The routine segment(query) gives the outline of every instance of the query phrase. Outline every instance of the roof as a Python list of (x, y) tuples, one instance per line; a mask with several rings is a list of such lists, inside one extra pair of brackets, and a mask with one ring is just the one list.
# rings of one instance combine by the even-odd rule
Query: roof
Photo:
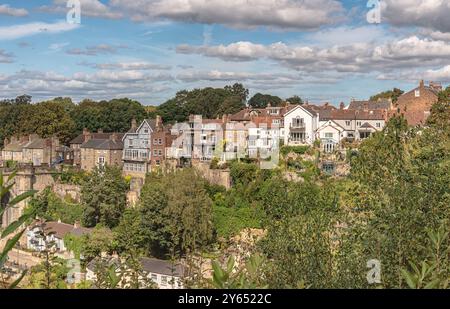
[(366, 122), (359, 127), (361, 128), (374, 129), (374, 127), (367, 122)]
[(12, 142), (5, 146), (3, 150), (6, 151), (18, 152), (22, 152), (23, 147), (25, 146), (27, 142), (15, 141)]
[[(154, 258), (142, 257), (140, 260), (142, 266), (142, 270), (148, 273), (151, 273), (163, 275), (177, 277), (182, 277), (185, 272), (185, 267), (178, 262), (174, 263), (171, 261), (162, 260)], [(96, 259), (91, 260), (86, 267), (90, 270), (94, 271), (98, 262), (98, 258), (94, 258)], [(106, 262), (111, 265), (112, 264), (119, 266), (118, 259), (117, 257), (109, 257)]]
[(109, 138), (105, 139), (91, 139), (81, 145), (81, 148), (88, 149), (112, 150), (123, 150), (124, 146), (122, 139), (123, 138), (123, 134), (117, 134), (117, 139), (116, 137), (115, 141)]
[(344, 131), (345, 129), (334, 121), (332, 120), (330, 120), (328, 121), (316, 130), (320, 131), (325, 128), (330, 126), (331, 127), (332, 127), (338, 130), (339, 131)]
[(325, 113), (320, 113), (320, 121), (333, 120), (384, 120), (386, 116), (385, 111), (381, 110), (371, 110), (367, 111), (363, 110), (353, 110), (338, 109)]
[[(62, 239), (68, 234), (71, 234), (76, 236), (80, 236), (91, 233), (92, 229), (83, 227), (76, 226), (69, 224), (58, 222), (45, 222), (41, 224), (43, 228), (46, 233), (53, 233), (57, 238)], [(38, 226), (42, 223), (38, 222), (31, 227), (34, 228), (38, 227)]]
[[(91, 133), (89, 132), (90, 137), (93, 139), (108, 139), (112, 133)], [(81, 134), (77, 136), (77, 137), (70, 141), (70, 144), (83, 144), (84, 142), (84, 134)]]
[(140, 125), (134, 128), (133, 127), (126, 133), (136, 133), (144, 123), (145, 122), (147, 122), (152, 130), (155, 131), (156, 127), (156, 119), (144, 119)]
[(159, 259), (143, 257), (141, 258), (141, 262), (143, 270), (149, 273), (153, 273), (165, 275), (169, 276), (180, 277), (184, 275), (185, 268), (179, 263), (174, 263), (171, 261), (159, 260)]
[(23, 148), (28, 149), (41, 149), (45, 148), (46, 141), (44, 140), (46, 139), (38, 138), (27, 143)]
[(389, 110), (391, 107), (391, 101), (388, 99), (380, 99), (376, 101), (352, 101), (347, 109), (352, 110)]

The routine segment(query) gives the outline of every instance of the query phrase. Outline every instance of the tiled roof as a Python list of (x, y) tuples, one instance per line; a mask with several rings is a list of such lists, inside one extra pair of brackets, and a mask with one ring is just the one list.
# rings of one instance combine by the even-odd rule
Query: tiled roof
[(4, 151), (20, 152), (22, 151), (24, 146), (25, 146), (27, 142), (26, 142), (15, 141), (10, 143), (4, 147)]
[[(82, 235), (91, 233), (92, 229), (88, 228), (80, 227), (75, 227), (74, 225), (58, 222), (46, 222), (41, 224), (43, 228), (45, 233), (50, 233), (54, 234), (54, 236), (60, 239), (63, 239), (67, 234), (71, 234), (77, 236), (82, 236)], [(31, 227), (33, 228), (38, 227), (41, 223), (37, 222), (34, 226)]]
[(333, 120), (385, 120), (385, 112), (382, 110), (373, 110), (369, 111), (359, 110), (351, 110), (337, 109), (330, 112), (324, 113), (320, 113), (320, 121)]
[(91, 139), (81, 145), (81, 148), (90, 149), (111, 150), (122, 150), (124, 146), (123, 141), (122, 143), (123, 134), (117, 134), (116, 140), (114, 142), (111, 138), (105, 139)]
[[(108, 139), (109, 137), (112, 133), (89, 133), (92, 139)], [(84, 142), (84, 136), (85, 135), (81, 134), (79, 135), (71, 141), (70, 140), (70, 144), (83, 144)]]
[(143, 270), (149, 273), (153, 273), (170, 276), (179, 277), (183, 277), (185, 269), (180, 263), (172, 263), (171, 261), (159, 260), (159, 259), (143, 257), (141, 258), (141, 262)]
[(388, 99), (379, 99), (381, 100), (373, 101), (352, 101), (347, 109), (352, 110), (389, 110), (391, 107), (391, 101)]

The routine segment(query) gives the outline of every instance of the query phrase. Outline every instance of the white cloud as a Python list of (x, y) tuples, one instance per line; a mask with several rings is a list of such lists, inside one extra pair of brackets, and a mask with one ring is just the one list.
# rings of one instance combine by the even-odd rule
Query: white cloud
[(83, 65), (98, 69), (107, 70), (170, 70), (171, 66), (167, 65), (159, 64), (152, 63), (144, 61), (136, 61), (132, 62), (128, 62), (106, 63), (90, 63), (82, 62), (78, 64)]
[(17, 17), (23, 17), (28, 15), (28, 11), (26, 9), (20, 8), (15, 8), (11, 7), (7, 4), (3, 4), (1, 5), (0, 6), (0, 15), (7, 15)]
[(13, 63), (13, 57), (14, 57), (12, 53), (9, 53), (2, 49), (0, 49), (0, 63)]
[(398, 68), (435, 66), (445, 64), (450, 61), (450, 43), (442, 41), (436, 41), (428, 39), (422, 39), (416, 36), (412, 36), (401, 40), (384, 43), (379, 45), (372, 43), (356, 43), (344, 45), (337, 45), (327, 48), (311, 46), (289, 46), (281, 42), (265, 45), (248, 42), (238, 42), (227, 45), (209, 46), (198, 46), (180, 45), (177, 49), (177, 53), (188, 54), (198, 54), (210, 57), (219, 58), (225, 61), (249, 61), (263, 59), (274, 61), (288, 68), (308, 72), (334, 71), (343, 72), (360, 72), (383, 71)]
[(446, 66), (436, 70), (429, 70), (425, 71), (424, 76), (425, 79), (435, 81), (445, 82), (450, 83), (450, 64)]
[(78, 28), (80, 26), (77, 24), (71, 24), (64, 22), (50, 23), (38, 22), (30, 23), (10, 26), (6, 26), (0, 27), (0, 40), (10, 40), (39, 34), (43, 34), (47, 33), (50, 34), (64, 32), (73, 30)]
[(434, 29), (445, 32), (450, 32), (450, 1), (446, 0), (382, 0), (382, 21), (386, 21), (394, 25), (401, 26), (416, 26)]
[(170, 89), (168, 82), (173, 81), (173, 77), (169, 74), (159, 72), (155, 74), (148, 74), (141, 71), (114, 71), (102, 70), (91, 73), (80, 72), (69, 75), (65, 75), (53, 72), (47, 72), (22, 70), (10, 75), (0, 75), (0, 93), (5, 97), (14, 97), (20, 94), (25, 93), (32, 95), (36, 99), (42, 99), (59, 96), (72, 96), (75, 100), (87, 97), (94, 99), (108, 99), (120, 97), (128, 97), (138, 99), (147, 99), (157, 93)]
[[(116, 12), (112, 10), (108, 6), (97, 0), (79, 0), (81, 5), (81, 16), (97, 17), (101, 18), (114, 19), (118, 19), (123, 16), (120, 12)], [(67, 13), (68, 9), (67, 8), (67, 0), (53, 0), (52, 5), (48, 6), (41, 6), (39, 10), (50, 13)]]
[(119, 45), (99, 44), (100, 45), (93, 46), (89, 46), (83, 49), (79, 48), (73, 48), (66, 51), (67, 54), (74, 55), (96, 56), (100, 54), (112, 54), (116, 53), (119, 48), (128, 48), (125, 46)]
[(225, 1), (221, 0), (137, 0), (133, 1), (125, 0), (111, 0), (110, 5), (137, 21), (152, 21), (162, 19), (184, 22), (189, 22), (209, 24), (221, 24), (233, 27), (244, 28), (265, 27), (283, 29), (314, 29), (324, 25), (332, 24), (341, 18), (344, 10), (340, 1), (332, 0), (230, 0)]

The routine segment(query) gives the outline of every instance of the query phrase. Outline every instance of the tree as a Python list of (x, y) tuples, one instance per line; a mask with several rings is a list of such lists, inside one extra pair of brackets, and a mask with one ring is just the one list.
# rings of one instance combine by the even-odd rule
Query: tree
[(148, 231), (149, 245), (152, 254), (158, 256), (162, 257), (179, 252), (191, 251), (210, 242), (212, 235), (212, 222), (211, 201), (205, 189), (203, 180), (193, 170), (187, 169), (171, 174), (157, 177), (152, 179), (154, 175), (147, 179), (141, 194), (140, 208), (144, 230)]
[(146, 248), (147, 242), (146, 231), (142, 227), (141, 213), (137, 209), (131, 208), (130, 209), (126, 209), (118, 226), (114, 230), (115, 245), (117, 252), (127, 252), (136, 251), (142, 248)]
[(282, 102), (282, 99), (276, 96), (268, 95), (270, 94), (265, 94), (257, 93), (248, 101), (248, 105), (252, 108), (265, 108), (267, 107), (269, 103), (273, 106), (280, 106)]
[(394, 103), (397, 102), (398, 98), (405, 92), (402, 90), (397, 88), (393, 88), (393, 90), (385, 91), (371, 97), (370, 100), (372, 101), (376, 101), (379, 99), (392, 99), (393, 104)]
[[(3, 268), (9, 253), (18, 242), (26, 230), (26, 224), (34, 217), (35, 213), (31, 211), (20, 216), (18, 220), (14, 221), (3, 230), (2, 230), (0, 238), (4, 239), (10, 235), (15, 234), (7, 240), (0, 254), (0, 269)], [(34, 189), (20, 194), (15, 197), (11, 198), (11, 191), (15, 183), (16, 172), (11, 173), (5, 180), (2, 169), (0, 171), (0, 221), (2, 221), (4, 213), (13, 207), (15, 207), (21, 202), (33, 196), (36, 192)], [(28, 272), (24, 271), (15, 281), (9, 284), (6, 283), (1, 272), (0, 273), (0, 283), (7, 288), (14, 288), (19, 284), (26, 274)]]
[(286, 99), (286, 101), (290, 103), (290, 104), (299, 105), (303, 104), (303, 101), (299, 96), (295, 95), (291, 97)]
[(83, 216), (83, 222), (85, 226), (92, 227), (100, 223), (108, 227), (112, 228), (118, 225), (123, 212), (126, 206), (128, 185), (123, 176), (120, 168), (113, 166), (105, 166), (107, 167), (96, 168), (92, 173), (87, 181), (82, 185), (81, 194), (81, 203), (84, 207)]

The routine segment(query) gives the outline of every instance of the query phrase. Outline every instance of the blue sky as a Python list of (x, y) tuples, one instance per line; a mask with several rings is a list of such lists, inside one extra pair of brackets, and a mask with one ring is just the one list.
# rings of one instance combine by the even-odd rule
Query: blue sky
[(85, 98), (102, 99), (129, 97), (148, 105), (158, 105), (174, 95), (178, 90), (209, 86), (217, 87), (240, 82), (250, 89), (251, 94), (258, 92), (269, 93), (285, 98), (296, 94), (312, 102), (348, 102), (351, 98), (364, 99), (377, 92), (397, 87), (407, 90), (414, 88), (420, 79), (439, 81), (446, 85), (450, 80), (450, 2), (442, 0), (369, 1), (379, 3), (381, 23), (373, 25), (366, 20), (368, 0), (230, 0), (226, 2), (217, 0), (81, 0), (81, 24), (68, 24), (66, 18), (67, 0), (9, 1), (0, 0), (0, 98), (13, 97), (25, 93), (32, 95), (35, 101), (61, 96), (71, 96), (76, 102)]

